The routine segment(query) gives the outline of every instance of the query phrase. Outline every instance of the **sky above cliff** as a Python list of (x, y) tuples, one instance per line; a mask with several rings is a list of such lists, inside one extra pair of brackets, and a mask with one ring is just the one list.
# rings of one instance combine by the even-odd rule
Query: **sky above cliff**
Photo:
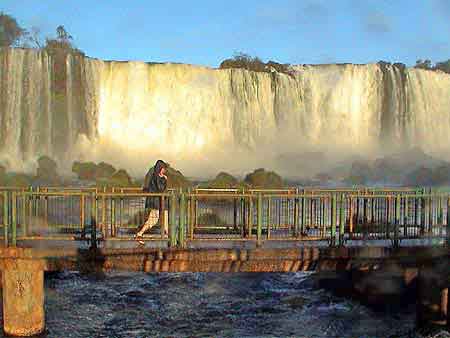
[(418, 58), (428, 58), (435, 62), (450, 59), (450, 0), (303, 0), (187, 1), (110, 0), (106, 1), (0, 0), (0, 10), (15, 17), (23, 27), (37, 26), (41, 29), (44, 36), (52, 35), (57, 25), (63, 24), (74, 38), (75, 45), (90, 56), (110, 60), (137, 60), (161, 62), (170, 61), (206, 65), (216, 67), (221, 61), (237, 52), (243, 52), (263, 59), (295, 64), (308, 63), (365, 63), (383, 60), (413, 65)]

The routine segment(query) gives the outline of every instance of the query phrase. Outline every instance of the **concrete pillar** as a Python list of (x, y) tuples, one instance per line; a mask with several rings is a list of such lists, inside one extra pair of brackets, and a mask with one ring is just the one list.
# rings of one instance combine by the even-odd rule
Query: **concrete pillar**
[(449, 289), (448, 287), (444, 289), (443, 289), (441, 293), (441, 308), (443, 312), (445, 318), (443, 319), (447, 321), (447, 327), (450, 328), (450, 323), (449, 316), (450, 318), (449, 311)]
[(447, 328), (450, 332), (450, 288), (447, 288)]
[(417, 305), (417, 327), (421, 328), (429, 326), (433, 326), (438, 327), (447, 325), (448, 309), (448, 281), (445, 275), (432, 267), (423, 267), (419, 269), (417, 292), (418, 290)]
[(44, 264), (40, 259), (3, 258), (3, 265), (2, 277), (3, 289), (3, 327), (6, 335), (15, 336), (30, 336), (42, 333), (45, 328), (44, 295)]

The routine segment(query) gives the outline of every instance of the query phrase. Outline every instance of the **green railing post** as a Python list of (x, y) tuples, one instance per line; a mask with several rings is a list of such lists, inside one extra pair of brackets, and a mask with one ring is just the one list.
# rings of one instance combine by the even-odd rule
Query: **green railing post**
[(345, 230), (344, 226), (345, 224), (345, 202), (346, 198), (344, 194), (341, 194), (340, 197), (339, 219), (339, 244), (340, 246), (344, 246), (344, 242)]
[(406, 238), (408, 235), (408, 230), (409, 212), (409, 204), (408, 195), (405, 195), (404, 198), (404, 207), (403, 226), (403, 236)]
[[(109, 237), (108, 236), (107, 232), (106, 215), (106, 208), (107, 210), (106, 202), (106, 198), (104, 194), (102, 197), (102, 213), (101, 230), (102, 234), (103, 238)], [(105, 189), (107, 188), (104, 188), (104, 192), (105, 194)]]
[(3, 193), (3, 216), (4, 236), (4, 243), (5, 247), (8, 247), (9, 243), (8, 237), (9, 235), (8, 226), (9, 228), (9, 206), (8, 193), (9, 192), (5, 191)]
[(176, 236), (177, 232), (176, 211), (176, 196), (174, 192), (172, 191), (170, 199), (170, 212), (169, 233), (169, 246), (174, 248), (177, 244), (177, 240)]
[(348, 213), (349, 225), (349, 238), (352, 239), (353, 237), (353, 199), (351, 195), (349, 197), (349, 209)]
[(28, 205), (28, 222), (31, 223), (27, 225), (30, 227), (31, 227), (33, 218), (33, 204), (34, 200), (33, 191), (33, 187), (30, 187), (30, 191)]
[(395, 196), (396, 200), (395, 214), (394, 229), (394, 240), (393, 244), (394, 248), (397, 248), (399, 245), (399, 234), (400, 216), (401, 200), (401, 196), (402, 195), (398, 194)]
[[(250, 196), (248, 200), (248, 227), (247, 225), (248, 233), (248, 238), (251, 238), (253, 230), (253, 196)], [(281, 215), (281, 212), (278, 214)]]
[(16, 192), (12, 192), (12, 225), (12, 231), (11, 235), (12, 235), (11, 241), (11, 245), (14, 247), (16, 246), (17, 234), (17, 194)]
[(97, 231), (96, 233), (97, 227), (97, 196), (95, 192), (91, 193), (91, 239), (91, 248), (97, 248)]
[(425, 231), (426, 217), (425, 219), (426, 213), (426, 201), (422, 194), (421, 200), (420, 217), (421, 226), (420, 224), (420, 234), (422, 237), (425, 233)]
[(113, 195), (111, 198), (111, 219), (111, 230), (110, 235), (111, 237), (115, 237), (116, 235), (116, 225), (115, 223), (116, 219), (115, 202), (115, 198)]
[(189, 192), (188, 204), (187, 202), (188, 208), (188, 225), (189, 239), (192, 240), (193, 240), (194, 234), (194, 220), (195, 222), (194, 209), (195, 203), (194, 196), (191, 190)]
[(434, 219), (433, 214), (433, 190), (431, 187), (429, 190), (428, 204), (429, 204), (428, 214), (429, 224), (428, 231), (432, 236), (433, 234), (433, 223)]
[(20, 224), (19, 222), (22, 232), (22, 236), (26, 236), (27, 235), (27, 231), (26, 216), (26, 206), (25, 208), (26, 202), (26, 198), (27, 200), (26, 193), (22, 191), (21, 196), (22, 194), (21, 199), (22, 206)]
[[(414, 235), (417, 235), (416, 230), (416, 229), (419, 225), (420, 221), (419, 206), (419, 198), (416, 196), (414, 196), (414, 223), (413, 221), (414, 229)], [(417, 192), (416, 195), (418, 194)]]
[(233, 200), (233, 229), (236, 230), (237, 230), (238, 226), (238, 217), (237, 208), (238, 210), (237, 204), (237, 200), (235, 197)]
[(303, 194), (303, 198), (302, 196), (301, 200), (302, 209), (301, 218), (300, 235), (301, 236), (303, 236), (306, 226), (306, 220), (307, 212), (306, 210), (307, 206), (306, 199), (304, 196), (304, 189), (302, 193)]
[(80, 199), (80, 227), (82, 231), (83, 235), (83, 239), (84, 238), (86, 234), (85, 209), (85, 195), (83, 194), (81, 194)]
[[(447, 246), (450, 250), (450, 197), (448, 197), (447, 202), (447, 219), (446, 236), (447, 237), (446, 244)], [(445, 244), (445, 241), (444, 242)]]
[(178, 242), (178, 246), (184, 248), (185, 246), (185, 240), (184, 236), (185, 232), (185, 225), (186, 221), (185, 216), (186, 216), (186, 212), (185, 208), (186, 208), (185, 198), (185, 194), (181, 191), (180, 198), (180, 204), (179, 213), (180, 217), (179, 221)]
[(241, 237), (242, 238), (246, 237), (245, 236), (246, 220), (246, 208), (244, 198), (241, 197), (240, 200), (241, 220), (242, 226), (240, 227)]
[(387, 205), (386, 206), (386, 238), (389, 239), (390, 237), (390, 233), (391, 229), (390, 225), (391, 213), (391, 197), (389, 194), (386, 201)]
[(294, 202), (294, 237), (298, 237), (299, 233), (299, 201), (297, 197), (295, 197)]
[(262, 235), (262, 194), (260, 193), (258, 193), (257, 208), (257, 242), (258, 246), (261, 245)]
[(267, 199), (267, 239), (270, 239), (271, 233), (271, 199), (269, 196)]
[(337, 210), (336, 209), (337, 207), (336, 194), (334, 194), (332, 195), (331, 216), (331, 237), (330, 244), (331, 246), (335, 246), (336, 242), (336, 214)]

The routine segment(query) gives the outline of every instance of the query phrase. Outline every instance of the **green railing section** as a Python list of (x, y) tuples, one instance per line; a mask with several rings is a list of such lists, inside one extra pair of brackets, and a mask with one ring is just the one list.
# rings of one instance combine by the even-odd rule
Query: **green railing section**
[(315, 240), (326, 241), (332, 246), (341, 246), (352, 240), (390, 240), (393, 246), (398, 246), (403, 240), (425, 238), (450, 244), (450, 191), (418, 188), (398, 189), (299, 189), (268, 190), (260, 189), (239, 190), (231, 189), (210, 189), (172, 190), (162, 194), (143, 193), (135, 188), (116, 190), (36, 188), (32, 189), (7, 189), (0, 191), (0, 224), (4, 245), (15, 246), (18, 240), (49, 239), (68, 240), (85, 240), (95, 245), (100, 240), (130, 240), (149, 215), (144, 206), (146, 197), (159, 198), (161, 202), (160, 222), (144, 239), (164, 241), (171, 247), (184, 247), (189, 240), (230, 240), (253, 241), (260, 245), (263, 241), (292, 240), (301, 241)]

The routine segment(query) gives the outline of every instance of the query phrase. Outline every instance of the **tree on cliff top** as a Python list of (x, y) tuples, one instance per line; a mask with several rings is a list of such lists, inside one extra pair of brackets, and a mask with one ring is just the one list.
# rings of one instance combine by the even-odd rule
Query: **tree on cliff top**
[(262, 60), (257, 57), (251, 57), (250, 55), (243, 53), (236, 53), (231, 59), (227, 59), (221, 62), (219, 68), (223, 69), (232, 68), (241, 68), (258, 72), (263, 72), (267, 71), (266, 66)]
[(18, 46), (22, 38), (24, 38), (26, 34), (26, 30), (20, 27), (15, 18), (14, 18), (7, 14), (0, 12), (0, 47), (11, 47)]
[(424, 69), (432, 69), (432, 65), (431, 60), (428, 59), (424, 60), (420, 59), (416, 61), (415, 68)]
[(440, 70), (447, 73), (450, 73), (450, 58), (449, 60), (441, 62), (437, 62), (434, 68), (438, 70)]
[(450, 74), (450, 59), (441, 62), (437, 62), (433, 65), (432, 61), (428, 59), (424, 60), (420, 59), (416, 61), (415, 68), (430, 70), (435, 70), (433, 71), (439, 70)]
[(83, 54), (80, 50), (75, 47), (73, 43), (73, 37), (68, 32), (62, 24), (56, 28), (56, 38), (46, 38), (45, 50), (50, 53), (53, 54), (60, 52), (66, 53), (70, 53)]
[(290, 68), (290, 64), (281, 64), (277, 62), (273, 61), (269, 61), (265, 63), (258, 57), (253, 57), (247, 54), (241, 52), (235, 54), (232, 58), (222, 61), (219, 67), (221, 69), (226, 69), (233, 68), (244, 69), (257, 72), (265, 72), (270, 73), (274, 71), (292, 76), (294, 74)]

